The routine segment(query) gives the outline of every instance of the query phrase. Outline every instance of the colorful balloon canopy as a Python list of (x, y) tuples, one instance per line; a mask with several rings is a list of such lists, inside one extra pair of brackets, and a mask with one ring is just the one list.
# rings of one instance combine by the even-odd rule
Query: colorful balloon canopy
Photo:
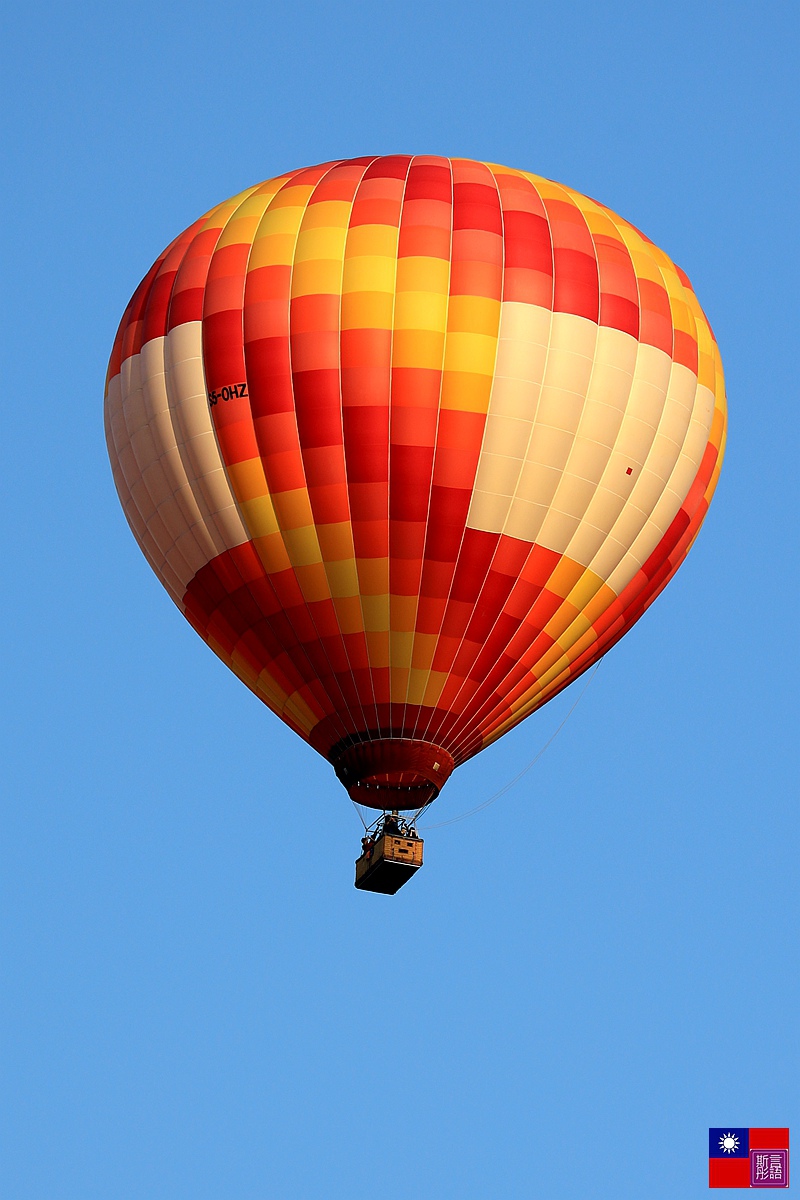
[(118, 331), (107, 376), (106, 427), (114, 478), (128, 521), (151, 566), (199, 635), (266, 705), (331, 762), (353, 799), (380, 808), (417, 808), (434, 797), (454, 768), (528, 716), (595, 662), (632, 626), (679, 568), (704, 518), (719, 474), (726, 419), (724, 383), (717, 344), (685, 274), (633, 226), (576, 191), (523, 171), (464, 159), (396, 155), (327, 163), (272, 178), (218, 205), (179, 236), (158, 259), (133, 296)]

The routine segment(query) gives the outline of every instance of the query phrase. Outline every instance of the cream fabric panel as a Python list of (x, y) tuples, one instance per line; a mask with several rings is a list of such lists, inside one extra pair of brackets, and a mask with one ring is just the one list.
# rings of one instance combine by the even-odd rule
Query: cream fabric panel
[(603, 486), (609, 474), (609, 466), (630, 400), (635, 378), (638, 343), (631, 336), (613, 328), (599, 327), (596, 357), (579, 426), (564, 476), (564, 485), (555, 501), (577, 521), (568, 546), (569, 556), (587, 567), (603, 543), (625, 499)]
[[(637, 343), (631, 336), (614, 329), (596, 326), (596, 344), (594, 357), (569, 456), (553, 499), (552, 508), (538, 538), (542, 545), (561, 554), (566, 553), (586, 567), (607, 534), (610, 516), (608, 503), (598, 502), (598, 490), (607, 474), (625, 421), (635, 372)], [(586, 324), (594, 324), (580, 318), (571, 318)], [(614, 515), (618, 510), (615, 503), (611, 509)]]
[(710, 431), (714, 400), (708, 388), (698, 388), (696, 375), (663, 352), (611, 327), (599, 327), (587, 319), (517, 303), (502, 305), (497, 368), (468, 526), (490, 532), (504, 533), (566, 555), (595, 572), (619, 594), (659, 543), (681, 506), (700, 465)]
[(552, 506), (575, 440), (591, 376), (599, 328), (592, 322), (572, 314), (554, 313), (543, 384), (519, 482), (504, 532), (514, 537), (539, 543), (562, 553), (578, 522)]
[(167, 335), (165, 356), (167, 389), (176, 442), (191, 486), (198, 516), (197, 523), (207, 538), (212, 551), (211, 557), (242, 544), (249, 539), (229, 485), (219, 450), (208, 404), (202, 358), (202, 322), (195, 321), (176, 326)]
[(164, 356), (165, 337), (157, 337), (146, 343), (140, 353), (142, 391), (147, 425), (137, 432), (139, 451), (137, 455), (147, 487), (157, 506), (158, 514), (171, 535), (172, 544), (164, 550), (166, 559), (179, 576), (184, 562), (191, 572), (185, 583), (213, 556), (213, 547), (205, 535), (195, 534), (199, 521), (199, 515), (177, 446), (167, 395)]
[[(660, 495), (618, 566), (609, 577), (608, 584), (618, 592), (624, 588), (653, 552), (668, 530), (684, 501), (699, 469), (709, 438), (714, 409), (714, 396), (706, 386), (696, 386), (693, 402), (683, 417), (675, 403), (665, 408), (665, 418), (669, 407), (671, 419), (664, 431), (660, 428), (654, 447), (662, 466), (668, 458), (672, 460), (672, 467)], [(675, 363), (673, 373), (682, 373), (694, 379), (693, 372)], [(676, 453), (676, 435), (680, 430), (680, 422), (683, 426), (683, 436)]]
[[(138, 478), (138, 470), (131, 446), (123, 409), (122, 386), (121, 374), (109, 380), (105, 413), (105, 430), (114, 480), (124, 513), (144, 554), (154, 571), (158, 572), (158, 564), (163, 563), (163, 556), (131, 493), (131, 481), (135, 482)], [(180, 581), (171, 569), (166, 565), (162, 577), (164, 584), (174, 601), (180, 605), (182, 593)]]
[(693, 469), (688, 461), (680, 493), (670, 487), (690, 426), (697, 390), (697, 377), (681, 364), (671, 363), (667, 394), (642, 474), (633, 487), (630, 498), (613, 529), (609, 542), (604, 566), (608, 583), (618, 594), (636, 574), (663, 537), (679, 509), (699, 468), (704, 446)]
[(654, 472), (652, 454), (660, 424), (668, 407), (672, 362), (668, 354), (651, 346), (635, 343), (636, 357), (630, 392), (598, 491), (587, 514), (587, 520), (602, 530), (604, 537), (588, 566), (607, 582), (626, 554), (633, 539), (662, 493), (669, 473), (680, 448), (678, 443), (671, 446), (664, 444), (661, 465)]
[(187, 586), (196, 573), (217, 555), (249, 540), (226, 478), (208, 408), (202, 362), (201, 325), (199, 321), (175, 327), (167, 337), (154, 338), (122, 363), (120, 374), (109, 382), (107, 415), (109, 443), (116, 481), (126, 515), (155, 572), (164, 577), (173, 598), (180, 607)]
[(495, 374), (474, 491), (467, 523), (470, 527), (490, 532), (499, 532), (504, 528), (518, 485), (536, 414), (547, 358), (552, 314), (548, 309), (516, 302), (505, 302), (501, 306)]
[(178, 591), (181, 596), (194, 571), (179, 553), (170, 554), (174, 547), (176, 525), (173, 512), (164, 503), (168, 498), (168, 488), (162, 472), (159, 479), (158, 462), (159, 454), (149, 423), (149, 411), (142, 380), (142, 354), (138, 353), (123, 361), (120, 374), (122, 389), (122, 413), (129, 443), (127, 452), (132, 458), (128, 478), (133, 480), (131, 487), (132, 499), (158, 549), (157, 572), (168, 566), (178, 583)]

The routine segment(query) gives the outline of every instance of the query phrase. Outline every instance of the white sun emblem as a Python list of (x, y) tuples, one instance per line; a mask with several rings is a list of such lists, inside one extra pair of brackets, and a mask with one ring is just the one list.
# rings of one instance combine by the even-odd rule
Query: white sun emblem
[(721, 1149), (726, 1153), (734, 1153), (739, 1147), (739, 1140), (737, 1136), (730, 1133), (728, 1133), (719, 1138), (719, 1140)]

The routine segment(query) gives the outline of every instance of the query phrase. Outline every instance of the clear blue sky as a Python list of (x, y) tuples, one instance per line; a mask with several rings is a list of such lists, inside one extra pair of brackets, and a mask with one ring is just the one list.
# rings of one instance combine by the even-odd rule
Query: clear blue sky
[[(8, 1200), (331, 1200), (369, 1192), (388, 1200), (695, 1200), (706, 1195), (708, 1126), (791, 1125), (798, 1140), (797, 666), (797, 9), (793, 3), (441, 3), (141, 3), (16, 6), (5, 39), (3, 559), (2, 1041), (0, 1193)], [(212, 203), (280, 171), (339, 156), (396, 151), (469, 155), (534, 170), (601, 199), (644, 230), (687, 271), (717, 333), (726, 369), (731, 413), (729, 450), (716, 499), (696, 547), (668, 591), (606, 660), (559, 738), (519, 786), (478, 816), (428, 834), (425, 869), (394, 901), (354, 892), (351, 872), (361, 826), (331, 771), (231, 677), (174, 609), (130, 536), (114, 492), (102, 434), (102, 383), (115, 328), (130, 293), (163, 245)], [(455, 775), (438, 804), (439, 821), (473, 807), (522, 769), (573, 703), (570, 691)]]

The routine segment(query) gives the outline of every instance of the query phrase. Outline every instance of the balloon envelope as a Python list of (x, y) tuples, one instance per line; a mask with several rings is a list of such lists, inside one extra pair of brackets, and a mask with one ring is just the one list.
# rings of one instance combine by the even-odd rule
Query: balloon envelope
[(416, 808), (435, 796), (452, 769), (533, 712), (600, 657), (638, 619), (682, 563), (708, 508), (720, 468), (726, 419), (724, 384), (717, 344), (685, 274), (641, 233), (603, 206), (566, 187), (526, 172), (464, 159), (398, 155), (321, 164), (269, 180), (219, 205), (181, 234), (153, 265), (124, 312), (107, 375), (106, 428), (115, 481), (129, 524), (155, 572), (199, 635), (266, 705), (332, 763), (353, 798), (376, 807)]

